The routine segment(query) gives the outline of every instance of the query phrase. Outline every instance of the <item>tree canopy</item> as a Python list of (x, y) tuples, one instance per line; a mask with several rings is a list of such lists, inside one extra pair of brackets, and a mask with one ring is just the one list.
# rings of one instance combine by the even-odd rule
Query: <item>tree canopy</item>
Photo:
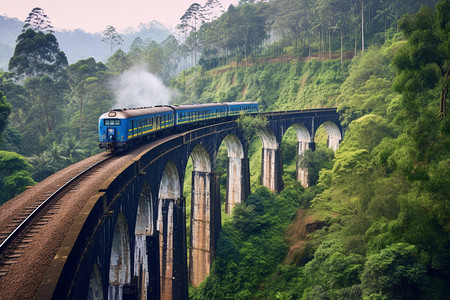
[(46, 75), (55, 80), (57, 80), (64, 76), (68, 63), (66, 56), (60, 49), (56, 38), (53, 34), (40, 31), (37, 32), (32, 29), (28, 29), (17, 37), (17, 42), (14, 53), (9, 62), (9, 71), (12, 72), (17, 80), (24, 80), (31, 77), (38, 77)]

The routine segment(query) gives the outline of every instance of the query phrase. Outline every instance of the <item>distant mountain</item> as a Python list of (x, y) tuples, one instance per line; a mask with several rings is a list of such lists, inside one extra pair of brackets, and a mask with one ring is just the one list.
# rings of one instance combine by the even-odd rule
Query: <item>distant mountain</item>
[(21, 32), (24, 23), (17, 19), (13, 19), (2, 16), (0, 16), (0, 69), (7, 70), (8, 62), (14, 51), (15, 43), (16, 39)]
[[(61, 51), (64, 51), (70, 64), (74, 63), (81, 59), (92, 57), (97, 61), (101, 61), (105, 62), (111, 54), (108, 45), (100, 40), (102, 40), (101, 34), (92, 34), (79, 29), (72, 31), (56, 31), (55, 35), (59, 43)], [(24, 23), (15, 18), (9, 18), (5, 16), (0, 16), (0, 69), (7, 70), (10, 57), (13, 55), (17, 37), (21, 33)], [(127, 52), (131, 44), (136, 37), (140, 37), (144, 40), (149, 38), (157, 42), (161, 42), (171, 34), (171, 30), (155, 20), (147, 24), (140, 24), (138, 29), (128, 28), (121, 36), (124, 42), (121, 48)]]

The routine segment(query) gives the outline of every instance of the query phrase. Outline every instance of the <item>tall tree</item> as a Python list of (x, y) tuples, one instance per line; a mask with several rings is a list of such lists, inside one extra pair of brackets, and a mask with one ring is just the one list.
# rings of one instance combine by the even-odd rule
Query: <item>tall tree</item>
[(114, 26), (108, 25), (106, 29), (102, 32), (102, 42), (104, 42), (108, 43), (110, 48), (111, 54), (112, 56), (113, 50), (114, 48), (123, 44), (123, 40), (119, 33), (116, 30)]
[(197, 33), (199, 28), (205, 21), (205, 17), (203, 13), (203, 10), (201, 5), (197, 3), (192, 3), (180, 19), (182, 23), (177, 27), (184, 32), (190, 32), (190, 35), (188, 39), (186, 39), (185, 43), (192, 43), (192, 47), (191, 47), (193, 55), (193, 64), (196, 64), (197, 60), (198, 44), (198, 40)]
[(58, 41), (54, 35), (50, 33), (45, 34), (45, 33), (41, 31), (37, 32), (33, 29), (29, 29), (18, 36), (14, 53), (9, 62), (9, 71), (13, 73), (17, 81), (22, 81), (30, 77), (39, 77), (45, 75), (50, 76), (53, 80), (58, 80), (65, 75), (65, 70), (68, 66), (68, 62), (65, 53), (60, 50)]
[(79, 139), (83, 141), (83, 133), (82, 135), (84, 124), (83, 120), (84, 112), (83, 110), (85, 102), (88, 100), (89, 90), (89, 86), (90, 78), (96, 77), (97, 73), (106, 71), (108, 69), (102, 62), (96, 63), (94, 58), (90, 58), (85, 60), (81, 60), (76, 63), (69, 66), (68, 70), (69, 83), (71, 87), (72, 95), (77, 100), (78, 104), (79, 116)]
[(205, 22), (210, 22), (216, 20), (225, 11), (223, 5), (217, 0), (208, 0), (202, 8), (204, 19), (205, 17)]
[(45, 33), (40, 30), (46, 27), (39, 21), (42, 26), (33, 26), (27, 30), (27, 23), (24, 27), (25, 31), (17, 37), (17, 42), (14, 53), (9, 62), (9, 69), (13, 74), (15, 79), (20, 82), (25, 82), (24, 87), (28, 94), (26, 101), (26, 105), (32, 108), (29, 116), (31, 119), (27, 121), (31, 124), (35, 125), (32, 120), (35, 120), (43, 125), (41, 132), (43, 134), (51, 132), (55, 129), (56, 123), (61, 116), (58, 114), (62, 108), (68, 88), (66, 70), (68, 62), (64, 52), (59, 49), (59, 45), (55, 36), (51, 33)]
[(54, 32), (53, 27), (49, 18), (45, 13), (44, 10), (38, 7), (35, 7), (29, 14), (25, 21), (22, 32), (24, 32), (28, 29), (32, 29), (37, 32), (55, 33)]
[(376, 12), (377, 14), (374, 19), (379, 21), (380, 22), (384, 23), (384, 40), (386, 44), (387, 36), (387, 26), (388, 22), (392, 20), (393, 16), (393, 3), (388, 7), (386, 7), (382, 9), (377, 10)]
[(25, 82), (25, 87), (30, 96), (32, 109), (34, 117), (41, 125), (43, 135), (52, 132), (55, 128), (56, 125), (62, 121), (62, 116), (61, 111), (66, 98), (65, 97), (68, 91), (68, 85), (66, 80), (55, 81), (48, 76), (43, 76), (27, 79)]

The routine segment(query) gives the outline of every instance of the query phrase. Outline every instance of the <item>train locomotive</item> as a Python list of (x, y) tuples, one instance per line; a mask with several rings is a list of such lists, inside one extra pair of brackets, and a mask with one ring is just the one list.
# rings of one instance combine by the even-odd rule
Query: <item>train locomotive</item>
[(133, 147), (145, 141), (153, 139), (164, 134), (183, 130), (195, 126), (209, 123), (218, 118), (234, 118), (242, 113), (247, 114), (251, 114), (258, 113), (258, 103), (254, 102), (228, 102), (224, 103), (203, 104), (183, 105), (158, 105), (153, 107), (149, 107), (124, 109), (114, 109), (105, 113), (100, 116), (98, 125), (99, 129), (99, 148), (112, 152), (119, 152)]

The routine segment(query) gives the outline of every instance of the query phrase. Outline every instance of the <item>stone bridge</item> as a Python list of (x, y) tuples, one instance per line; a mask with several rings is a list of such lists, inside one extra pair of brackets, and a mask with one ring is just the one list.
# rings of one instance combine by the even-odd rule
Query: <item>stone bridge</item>
[[(94, 193), (74, 224), (50, 267), (35, 299), (188, 299), (188, 282), (196, 287), (208, 276), (215, 254), (215, 248), (221, 226), (220, 188), (216, 166), (219, 146), (225, 142), (228, 152), (228, 162), (225, 212), (230, 213), (234, 205), (245, 200), (250, 191), (248, 151), (249, 145), (235, 120), (206, 126), (159, 140), (118, 172), (107, 179), (101, 189)], [(270, 125), (259, 133), (262, 140), (261, 184), (276, 192), (282, 190), (282, 156), (280, 148), (282, 138), (287, 129), (292, 126), (297, 131), (298, 151), (297, 178), (307, 187), (307, 171), (300, 167), (302, 153), (307, 149), (315, 149), (314, 137), (319, 126), (323, 126), (328, 134), (328, 146), (336, 151), (342, 138), (342, 131), (336, 109), (318, 109), (312, 110), (265, 113)], [(182, 192), (189, 157), (193, 164), (192, 179), (189, 257), (187, 252), (186, 225), (186, 202)]]

